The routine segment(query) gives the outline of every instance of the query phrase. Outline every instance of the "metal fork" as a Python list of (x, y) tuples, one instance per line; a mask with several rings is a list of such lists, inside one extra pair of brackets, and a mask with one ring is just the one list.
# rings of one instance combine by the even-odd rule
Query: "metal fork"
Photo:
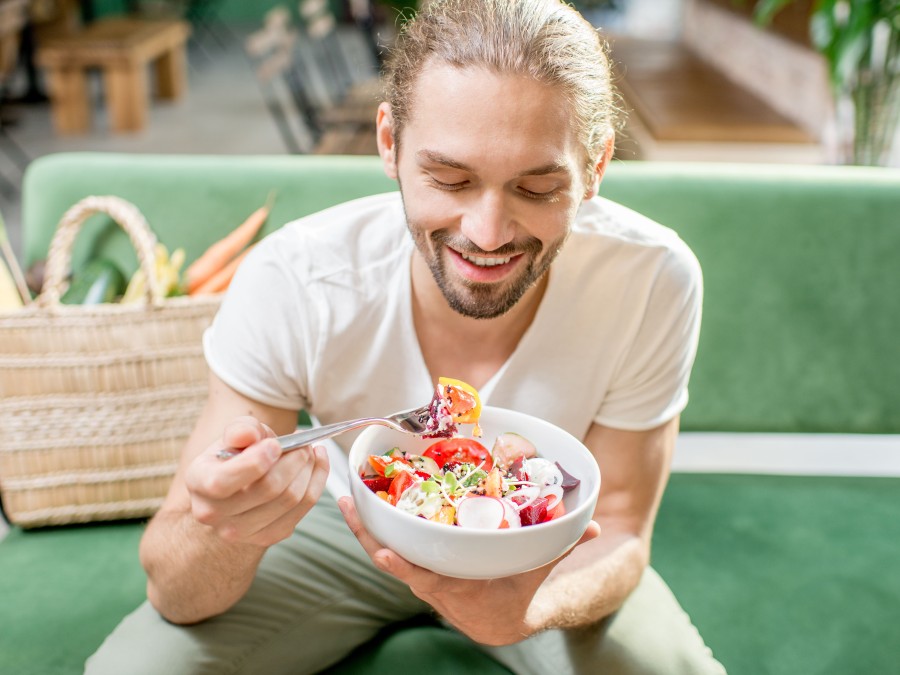
[[(285, 435), (276, 438), (283, 452), (289, 452), (325, 439), (366, 426), (375, 425), (386, 426), (398, 431), (416, 435), (421, 435), (434, 433), (427, 428), (426, 423), (431, 417), (429, 405), (396, 413), (383, 418), (362, 418), (316, 427)], [(217, 457), (224, 460), (229, 459), (240, 454), (240, 450), (229, 448), (223, 448), (217, 452)]]

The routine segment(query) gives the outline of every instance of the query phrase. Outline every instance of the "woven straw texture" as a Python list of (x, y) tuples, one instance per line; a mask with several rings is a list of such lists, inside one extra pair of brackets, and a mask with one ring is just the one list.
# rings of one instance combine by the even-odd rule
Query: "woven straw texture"
[[(161, 299), (157, 289), (153, 253), (155, 238), (141, 214), (131, 205), (115, 197), (89, 197), (68, 210), (60, 223), (48, 255), (45, 285), (36, 301), (21, 311), (0, 315), (0, 491), (7, 517), (22, 528), (150, 516), (159, 507), (174, 473), (180, 452), (205, 401), (208, 371), (202, 352), (201, 338), (219, 306), (218, 297)], [(105, 213), (128, 232), (149, 282), (144, 304), (71, 306), (58, 303), (70, 265), (72, 243), (82, 223), (95, 213)]]

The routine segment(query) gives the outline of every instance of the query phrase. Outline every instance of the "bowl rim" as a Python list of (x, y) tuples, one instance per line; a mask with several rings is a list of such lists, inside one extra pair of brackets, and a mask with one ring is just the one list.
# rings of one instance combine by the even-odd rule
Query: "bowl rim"
[[(498, 411), (527, 417), (569, 437), (588, 454), (593, 461), (589, 462), (594, 480), (592, 489), (584, 497), (578, 505), (558, 518), (542, 523), (514, 528), (492, 529), (463, 528), (433, 521), (400, 511), (375, 495), (362, 482), (358, 467), (353, 466), (354, 450), (361, 439), (379, 432), (384, 428), (375, 426), (367, 428), (355, 439), (348, 453), (348, 462), (351, 484), (369, 493), (379, 505), (375, 509), (385, 509), (383, 513), (400, 513), (410, 517), (413, 522), (418, 521), (428, 527), (440, 528), (444, 532), (458, 532), (447, 536), (499, 537), (523, 536), (523, 530), (527, 532), (545, 525), (552, 525), (583, 516), (583, 510), (595, 508), (601, 483), (599, 465), (595, 457), (583, 442), (564, 429), (544, 419), (516, 410), (494, 406), (483, 406), (482, 415), (487, 411)], [(433, 442), (438, 442), (441, 438), (435, 438)]]

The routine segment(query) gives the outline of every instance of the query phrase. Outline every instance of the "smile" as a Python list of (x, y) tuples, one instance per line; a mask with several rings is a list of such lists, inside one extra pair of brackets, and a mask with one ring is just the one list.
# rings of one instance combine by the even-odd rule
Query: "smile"
[(460, 253), (461, 257), (467, 261), (480, 267), (490, 267), (507, 264), (512, 260), (512, 256), (500, 258), (493, 258), (473, 256), (464, 253)]

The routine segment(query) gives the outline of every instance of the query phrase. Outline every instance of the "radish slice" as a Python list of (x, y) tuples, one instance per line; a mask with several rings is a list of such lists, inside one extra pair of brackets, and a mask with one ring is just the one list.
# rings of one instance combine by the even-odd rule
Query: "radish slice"
[(511, 500), (516, 505), (516, 509), (520, 510), (531, 504), (540, 494), (541, 487), (535, 486), (523, 486), (512, 494)]
[(505, 508), (503, 503), (499, 498), (483, 496), (469, 496), (460, 500), (457, 505), (457, 522), (460, 527), (479, 529), (499, 529), (505, 516)]
[(518, 505), (509, 498), (502, 498), (501, 501), (504, 507), (504, 517), (510, 529), (521, 527), (521, 520), (518, 511)]
[(534, 445), (529, 441), (520, 435), (512, 432), (506, 432), (497, 437), (492, 448), (492, 455), (494, 462), (504, 468), (508, 467), (517, 460), (521, 460), (531, 458), (537, 456), (537, 451)]
[(562, 499), (564, 490), (560, 485), (548, 485), (541, 489), (540, 494), (541, 497), (545, 497), (548, 501), (547, 508), (548, 511), (552, 510), (559, 502)]
[(539, 485), (560, 485), (564, 482), (562, 474), (556, 465), (548, 460), (541, 458), (534, 458), (525, 461), (524, 469), (530, 478), (530, 480)]

